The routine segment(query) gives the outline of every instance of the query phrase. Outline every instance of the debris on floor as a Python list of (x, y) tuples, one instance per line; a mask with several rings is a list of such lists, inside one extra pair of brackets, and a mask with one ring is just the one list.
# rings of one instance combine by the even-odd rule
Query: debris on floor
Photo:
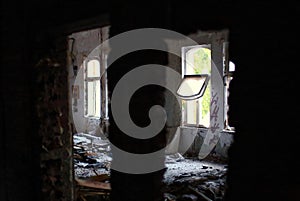
[(73, 143), (74, 141), (73, 150), (74, 168), (76, 191), (76, 201), (91, 201), (95, 200), (100, 201), (109, 201), (109, 196), (111, 188), (109, 183), (110, 163), (112, 159), (111, 157), (109, 141), (100, 137), (93, 136), (88, 134), (80, 133), (73, 136)]
[(79, 178), (86, 178), (102, 174), (109, 174), (110, 165), (111, 159), (112, 161), (111, 155), (109, 141), (100, 137), (97, 137), (87, 134), (80, 133), (73, 136), (74, 146), (74, 157), (74, 166), (75, 176)]
[[(200, 160), (196, 158), (188, 158), (178, 153), (170, 155), (167, 155), (165, 161), (167, 170), (164, 176), (163, 184), (164, 200), (169, 201), (219, 201), (223, 200), (226, 188), (226, 183), (227, 164), (224, 160), (213, 154), (211, 154), (204, 160)], [(73, 136), (74, 142), (74, 170), (76, 187), (77, 201), (91, 201), (95, 200), (102, 201), (109, 201), (110, 185), (109, 181), (110, 175), (110, 164), (112, 160), (109, 141), (106, 139), (88, 134), (80, 133)]]
[(164, 187), (163, 191), (167, 193), (166, 197), (166, 201), (177, 200), (175, 201), (203, 200), (207, 201), (210, 200), (214, 201), (223, 200), (226, 188), (226, 181), (227, 165), (225, 164), (217, 163), (209, 161), (201, 161), (197, 159), (190, 159), (186, 158), (183, 160), (178, 161), (175, 163), (166, 163), (167, 169), (164, 180)]

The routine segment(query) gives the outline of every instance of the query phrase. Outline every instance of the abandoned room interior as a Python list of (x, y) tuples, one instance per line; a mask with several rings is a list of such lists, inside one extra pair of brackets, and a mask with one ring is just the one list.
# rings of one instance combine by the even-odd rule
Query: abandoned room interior
[[(1, 200), (87, 201), (258, 201), (263, 200), (300, 201), (300, 184), (297, 161), (299, 137), (297, 129), (297, 117), (299, 110), (297, 91), (298, 74), (296, 16), (299, 7), (293, 4), (262, 1), (235, 2), (230, 0), (220, 1), (158, 1), (140, 2), (94, 1), (88, 2), (68, 1), (21, 2), (15, 7), (15, 1), (3, 1), (1, 35), (1, 141)], [(160, 129), (152, 136), (147, 129), (158, 122), (161, 116), (153, 114), (163, 108), (165, 119)], [(125, 129), (138, 130), (140, 135), (131, 134)], [(283, 11), (289, 11), (292, 15), (285, 15)]]

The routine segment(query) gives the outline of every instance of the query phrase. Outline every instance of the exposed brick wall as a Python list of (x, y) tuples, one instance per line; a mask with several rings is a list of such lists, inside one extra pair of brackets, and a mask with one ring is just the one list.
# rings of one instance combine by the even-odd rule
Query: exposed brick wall
[(38, 121), (38, 132), (41, 139), (41, 160), (40, 164), (41, 170), (41, 189), (42, 193), (41, 198), (42, 200), (57, 201), (59, 200), (64, 201), (71, 200), (73, 196), (72, 188), (73, 184), (72, 178), (73, 174), (72, 153), (72, 137), (69, 120), (68, 95), (68, 74), (66, 62), (67, 44), (67, 39), (63, 35), (54, 39), (45, 38), (39, 45), (44, 50), (44, 54), (40, 56), (38, 62), (35, 67), (36, 75), (36, 109)]

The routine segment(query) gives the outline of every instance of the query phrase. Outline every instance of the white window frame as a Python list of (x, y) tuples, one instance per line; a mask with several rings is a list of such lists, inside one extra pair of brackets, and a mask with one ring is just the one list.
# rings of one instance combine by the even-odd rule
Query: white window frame
[[(228, 100), (228, 95), (229, 83), (232, 78), (233, 73), (229, 71), (228, 49), (228, 30), (224, 30), (220, 31), (212, 32), (207, 32), (206, 36), (201, 35), (201, 39), (198, 39), (202, 42), (197, 41), (197, 38), (193, 39), (198, 42), (199, 45), (193, 46), (186, 46), (182, 47), (182, 79), (187, 71), (185, 71), (186, 67), (185, 54), (187, 49), (191, 49), (196, 47), (200, 47), (209, 48), (211, 51), (211, 89), (210, 112), (210, 123), (208, 127), (204, 126), (207, 128), (213, 128), (225, 130), (230, 130), (232, 129), (229, 125), (227, 113), (229, 109)], [(191, 124), (186, 122), (187, 112), (186, 110), (185, 112), (182, 104), (182, 119), (181, 126), (188, 127), (203, 127), (199, 121), (199, 113), (197, 116), (196, 124)], [(201, 109), (198, 102), (196, 106), (197, 108), (196, 110), (198, 114)], [(211, 120), (214, 119), (214, 122)]]
[[(84, 63), (84, 93), (85, 91), (84, 95), (85, 117), (91, 118), (95, 118), (99, 119), (101, 116), (101, 63), (99, 58), (97, 57), (93, 58), (91, 58), (87, 59)], [(92, 77), (88, 77), (88, 63), (92, 61), (97, 61), (99, 64), (99, 76)], [(99, 82), (99, 92), (94, 92), (96, 97), (92, 97), (96, 100), (90, 101), (89, 98), (91, 98), (89, 95), (88, 84), (91, 83), (96, 84), (96, 82)], [(91, 113), (90, 114), (89, 107), (94, 107), (94, 111)], [(91, 102), (95, 103), (92, 105), (88, 104)]]
[[(202, 97), (195, 99), (196, 100), (183, 100), (182, 106), (183, 114), (182, 123), (184, 126), (201, 127), (205, 127), (205, 125), (200, 120), (200, 114), (201, 110), (200, 99), (201, 101), (203, 97)], [(211, 45), (209, 44), (200, 44), (202, 45), (190, 46), (182, 47), (182, 75), (183, 79), (186, 75), (198, 75), (196, 74), (197, 73), (193, 74), (187, 72), (188, 64), (188, 60), (186, 57), (187, 53), (196, 49), (198, 49), (203, 48), (211, 50)], [(193, 106), (191, 105), (194, 105), (196, 112), (196, 116), (195, 123), (187, 122), (188, 120), (188, 113), (192, 111), (189, 110), (188, 112), (188, 107)], [(207, 89), (211, 86), (207, 86), (206, 90), (209, 90)], [(193, 104), (192, 101), (195, 103)], [(185, 107), (185, 111), (184, 109)]]

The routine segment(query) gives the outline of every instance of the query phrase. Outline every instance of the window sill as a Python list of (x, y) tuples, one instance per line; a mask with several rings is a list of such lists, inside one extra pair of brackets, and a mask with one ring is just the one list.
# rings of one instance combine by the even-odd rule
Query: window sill
[[(201, 126), (191, 125), (184, 125), (180, 126), (180, 128), (187, 129), (195, 129), (200, 130), (207, 131), (209, 128)], [(235, 131), (234, 127), (230, 127), (230, 129), (224, 129), (221, 131), (225, 133), (234, 134), (235, 132)]]

